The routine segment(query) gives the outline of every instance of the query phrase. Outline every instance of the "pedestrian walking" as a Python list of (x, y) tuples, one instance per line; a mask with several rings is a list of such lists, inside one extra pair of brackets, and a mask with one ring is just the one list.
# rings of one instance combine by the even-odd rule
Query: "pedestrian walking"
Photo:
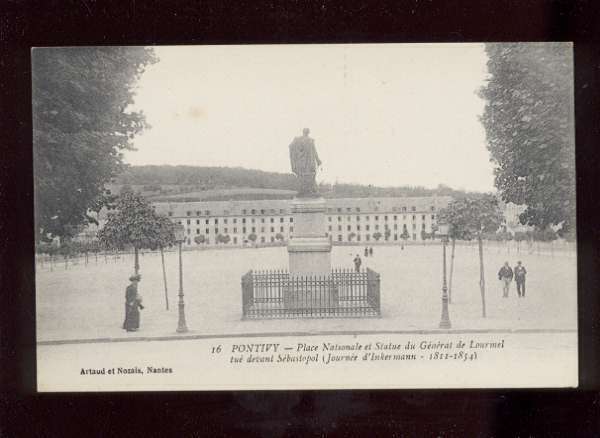
[(369, 252), (369, 256), (373, 256), (373, 249), (374, 248), (370, 247)]
[(362, 262), (360, 258), (359, 254), (356, 254), (356, 256), (354, 259), (355, 270), (356, 272), (360, 272), (360, 269)]
[(515, 280), (517, 285), (517, 291), (519, 297), (525, 297), (525, 288), (527, 269), (523, 266), (521, 261), (517, 261), (517, 265), (514, 269)]
[(126, 288), (125, 301), (125, 319), (122, 327), (127, 331), (138, 331), (140, 324), (140, 309), (144, 309), (142, 302), (142, 298), (138, 293), (138, 284), (142, 277), (138, 274), (130, 277), (131, 284)]
[(503, 285), (503, 297), (508, 297), (509, 290), (511, 282), (513, 278), (513, 271), (510, 267), (508, 261), (506, 261), (499, 271), (498, 274), (498, 278), (502, 281)]

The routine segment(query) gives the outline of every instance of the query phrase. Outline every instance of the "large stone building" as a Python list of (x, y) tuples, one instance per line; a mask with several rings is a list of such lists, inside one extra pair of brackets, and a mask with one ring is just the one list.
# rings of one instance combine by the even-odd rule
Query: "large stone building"
[[(293, 237), (294, 225), (291, 210), (291, 200), (242, 200), (236, 201), (168, 202), (153, 202), (156, 212), (170, 217), (172, 221), (182, 224), (185, 228), (186, 236), (185, 245), (189, 247), (220, 245), (241, 246), (245, 244), (269, 244), (287, 241)], [(405, 229), (411, 241), (421, 241), (423, 232), (430, 234), (437, 217), (437, 212), (448, 204), (451, 198), (446, 196), (440, 197), (349, 198), (327, 199), (327, 228), (325, 232), (334, 243), (352, 242), (359, 243), (373, 242), (377, 240), (384, 242), (399, 241)]]

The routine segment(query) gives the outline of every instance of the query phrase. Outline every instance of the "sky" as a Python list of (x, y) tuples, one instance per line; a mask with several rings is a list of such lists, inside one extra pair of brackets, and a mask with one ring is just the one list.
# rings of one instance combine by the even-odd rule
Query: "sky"
[(131, 164), (156, 164), (245, 167), (267, 171), (290, 172), (288, 144), (307, 126), (310, 130), (323, 165), (317, 176), (317, 181), (395, 186), (410, 185), (432, 188), (442, 183), (457, 189), (493, 191), (493, 174), (483, 128), (478, 119), (485, 104), (476, 94), (488, 75), (483, 44), (363, 44), (356, 45), (161, 46), (154, 49), (160, 61), (146, 69), (138, 84), (133, 110), (142, 110), (151, 128), (134, 138), (135, 151), (125, 152), (125, 161)]

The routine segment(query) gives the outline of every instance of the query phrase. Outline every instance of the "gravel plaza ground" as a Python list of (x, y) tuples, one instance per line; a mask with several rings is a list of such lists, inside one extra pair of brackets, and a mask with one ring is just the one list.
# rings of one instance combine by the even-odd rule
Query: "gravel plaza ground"
[[(407, 245), (404, 250), (395, 245), (376, 245), (373, 257), (363, 258), (364, 246), (333, 246), (332, 266), (350, 268), (355, 254), (360, 253), (364, 267), (369, 267), (381, 274), (381, 318), (333, 318), (313, 319), (241, 320), (241, 276), (251, 269), (286, 269), (288, 256), (285, 247), (201, 250), (183, 252), (185, 307), (189, 335), (224, 335), (292, 332), (346, 332), (436, 330), (440, 321), (441, 306), (442, 247), (437, 243)], [(48, 264), (38, 265), (36, 273), (37, 342), (103, 339), (151, 338), (177, 335), (178, 256), (174, 250), (165, 254), (170, 310), (165, 310), (165, 297), (159, 253), (146, 253), (140, 257), (140, 272), (143, 278), (138, 288), (144, 299), (140, 331), (128, 333), (121, 328), (124, 316), (124, 292), (133, 269), (133, 256), (128, 253), (117, 258), (91, 255), (86, 266), (82, 260), (65, 268), (64, 263), (57, 263), (51, 271)], [(452, 330), (575, 330), (577, 326), (577, 289), (576, 254), (574, 250), (544, 248), (531, 252), (523, 246), (518, 254), (514, 243), (509, 253), (506, 247), (490, 244), (484, 247), (487, 317), (482, 319), (477, 245), (457, 245), (450, 311)], [(513, 266), (521, 259), (528, 270), (526, 299), (518, 299), (514, 281), (508, 298), (502, 298), (502, 288), (496, 274), (502, 263), (507, 260)], [(448, 246), (448, 267), (450, 262), (450, 246)]]

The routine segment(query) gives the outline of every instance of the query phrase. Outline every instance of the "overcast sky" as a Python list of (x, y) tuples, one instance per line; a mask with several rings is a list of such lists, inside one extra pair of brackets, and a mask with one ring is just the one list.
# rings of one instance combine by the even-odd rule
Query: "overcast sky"
[(382, 45), (320, 45), (200, 46), (156, 47), (159, 62), (148, 68), (140, 80), (134, 108), (144, 111), (151, 127), (133, 141), (137, 150), (125, 153), (125, 161), (132, 164), (178, 164), (208, 166), (241, 166), (269, 171), (290, 172), (288, 144), (308, 126), (324, 166), (316, 179), (329, 182), (352, 182), (384, 186), (415, 185), (434, 187), (440, 184), (471, 190), (493, 191), (493, 176), (483, 128), (478, 119), (484, 103), (476, 94), (487, 74), (486, 59), (482, 44), (386, 44)]

